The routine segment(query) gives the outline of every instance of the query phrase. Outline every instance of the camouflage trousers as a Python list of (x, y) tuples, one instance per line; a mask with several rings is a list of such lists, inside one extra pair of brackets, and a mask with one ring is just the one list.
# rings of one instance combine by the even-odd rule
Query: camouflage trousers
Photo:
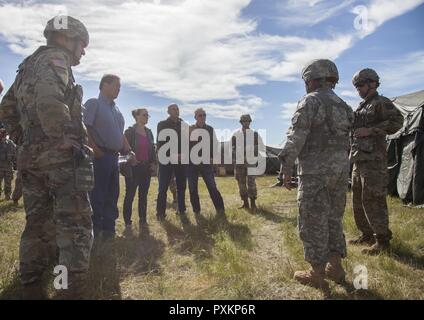
[(305, 260), (312, 265), (326, 264), (332, 254), (340, 254), (343, 258), (346, 257), (346, 246), (345, 237), (343, 231), (343, 218), (346, 202), (346, 194), (348, 186), (348, 172), (336, 173), (329, 175), (306, 175), (300, 176), (298, 191), (298, 200), (299, 212), (298, 225), (300, 238), (303, 241)]
[(359, 161), (354, 163), (352, 176), (353, 211), (356, 224), (362, 234), (370, 236), (375, 235), (376, 238), (382, 241), (388, 241), (392, 238), (392, 233), (389, 228), (389, 221), (387, 204), (386, 200), (388, 179), (387, 165), (387, 161)]
[(249, 198), (256, 199), (257, 197), (256, 176), (250, 175), (248, 175), (248, 166), (246, 165), (236, 165), (235, 168), (235, 177), (237, 181), (239, 189), (240, 196), (242, 200), (246, 200)]
[[(26, 285), (40, 281), (43, 274), (52, 264), (66, 266), (68, 273), (69, 293), (83, 286), (89, 266), (89, 260), (92, 243), (92, 209), (86, 192), (77, 191), (75, 185), (74, 170), (71, 164), (64, 164), (63, 166), (46, 171), (34, 170), (22, 170), (24, 206), (26, 213), (26, 223), (24, 231), (21, 237), (20, 250), (20, 273), (22, 284)], [(59, 261), (56, 260), (56, 247), (59, 251)]]
[(12, 194), (12, 200), (15, 201), (19, 201), (22, 196), (23, 191), (22, 190), (22, 175), (20, 171), (17, 171), (16, 176), (15, 183), (15, 187)]
[(4, 180), (4, 190), (5, 196), (6, 198), (10, 198), (12, 187), (13, 174), (13, 170), (11, 169), (4, 168), (0, 168), (0, 196), (2, 192), (2, 183)]

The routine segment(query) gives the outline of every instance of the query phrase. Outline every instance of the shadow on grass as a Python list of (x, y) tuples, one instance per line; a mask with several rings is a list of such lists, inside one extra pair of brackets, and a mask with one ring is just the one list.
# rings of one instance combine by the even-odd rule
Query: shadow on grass
[(297, 217), (290, 217), (282, 216), (270, 211), (266, 208), (260, 207), (257, 211), (256, 213), (262, 216), (266, 219), (275, 223), (280, 223), (287, 222), (294, 226), (295, 228), (297, 225)]
[(210, 258), (215, 244), (214, 235), (222, 231), (227, 232), (231, 240), (243, 248), (250, 249), (253, 247), (250, 230), (246, 225), (234, 224), (228, 221), (224, 215), (217, 215), (210, 219), (208, 219), (201, 215), (195, 215), (196, 225), (193, 225), (186, 216), (179, 216), (180, 222), (181, 220), (182, 229), (165, 220), (162, 225), (167, 234), (168, 240), (171, 245), (177, 248), (178, 251), (183, 254), (194, 254), (196, 259), (199, 260)]
[(187, 217), (183, 216), (184, 217), (179, 217), (182, 225), (182, 229), (176, 226), (167, 220), (162, 223), (162, 225), (167, 235), (169, 244), (174, 247), (182, 254), (194, 254), (197, 260), (201, 260), (210, 257), (214, 242), (210, 234), (203, 232), (193, 225)]
[(348, 291), (348, 289), (346, 289), (347, 293), (331, 293), (330, 297), (326, 300), (384, 300), (384, 297), (383, 297), (378, 293), (374, 290), (357, 290), (352, 287), (354, 286), (350, 285), (349, 284), (349, 289), (353, 289)]
[(3, 200), (3, 201), (0, 202), (0, 217), (1, 217), (7, 213), (12, 212), (18, 212), (22, 207), (13, 203), (12, 201), (7, 201), (7, 202)]
[(201, 215), (196, 216), (196, 222), (198, 227), (203, 233), (216, 234), (222, 231), (226, 231), (231, 240), (237, 245), (245, 249), (250, 250), (253, 248), (253, 243), (251, 237), (252, 237), (251, 232), (248, 226), (241, 224), (236, 224), (228, 221), (226, 216), (222, 214), (217, 214), (211, 219), (207, 219)]
[(120, 280), (120, 273), (117, 267), (117, 249), (112, 241), (108, 241), (103, 243), (98, 242), (94, 244), (91, 254), (89, 276), (87, 294), (90, 299), (99, 299), (116, 300), (121, 299)]
[(19, 275), (18, 271), (14, 272), (12, 278), (8, 280), (6, 284), (0, 288), (0, 300), (18, 300), (22, 299), (22, 289), (19, 276)]
[(391, 257), (396, 260), (404, 264), (406, 264), (412, 267), (417, 269), (424, 270), (424, 256), (420, 255), (418, 255), (406, 245), (402, 242), (401, 241), (397, 241), (397, 242), (393, 244), (391, 249), (390, 256)]

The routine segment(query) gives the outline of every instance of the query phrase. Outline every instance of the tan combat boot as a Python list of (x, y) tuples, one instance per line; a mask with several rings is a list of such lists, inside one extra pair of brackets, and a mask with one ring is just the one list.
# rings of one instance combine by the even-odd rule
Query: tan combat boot
[(325, 264), (321, 265), (312, 265), (312, 269), (305, 271), (296, 271), (294, 274), (294, 279), (301, 283), (301, 284), (313, 287), (319, 289), (323, 292), (325, 297), (328, 297), (330, 293), (329, 285), (325, 278)]
[(341, 263), (341, 257), (339, 254), (335, 254), (330, 257), (330, 258), (325, 270), (326, 277), (331, 280), (339, 284), (344, 283), (345, 279), (346, 273)]
[(371, 255), (377, 255), (383, 252), (388, 252), (390, 248), (390, 242), (386, 240), (387, 241), (379, 240), (377, 239), (376, 243), (370, 247), (362, 250), (362, 254)]

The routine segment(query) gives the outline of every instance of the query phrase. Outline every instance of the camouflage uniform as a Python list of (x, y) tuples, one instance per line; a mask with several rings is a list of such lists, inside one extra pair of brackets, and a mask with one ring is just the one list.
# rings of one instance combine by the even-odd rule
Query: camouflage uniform
[[(238, 184), (240, 197), (246, 204), (249, 198), (254, 202), (257, 198), (256, 176), (252, 175), (248, 175), (248, 170), (249, 166), (255, 166), (247, 164), (246, 155), (246, 149), (250, 147), (247, 144), (246, 135), (242, 128), (233, 134), (232, 141), (233, 155), (235, 166), (234, 174)], [(241, 137), (244, 141), (244, 147), (245, 164), (237, 164), (235, 155), (237, 151), (237, 149), (241, 147), (237, 145), (237, 137)], [(254, 136), (254, 142), (253, 147), (256, 153), (258, 149), (259, 140), (259, 136), (257, 132), (253, 132)], [(252, 120), (250, 115), (242, 115), (240, 119), (240, 123), (245, 120), (251, 122)]]
[[(355, 221), (358, 228), (362, 233), (360, 238), (366, 240), (374, 237), (377, 241), (388, 243), (392, 236), (389, 226), (388, 210), (386, 200), (388, 179), (386, 141), (386, 135), (396, 133), (403, 125), (403, 118), (400, 112), (388, 98), (380, 96), (377, 92), (361, 103), (355, 112), (354, 130), (360, 128), (368, 128), (372, 130), (371, 136), (359, 138), (352, 136), (351, 161), (354, 163), (352, 177), (353, 207)], [(374, 70), (365, 68), (356, 74), (353, 81), (354, 85), (363, 81), (371, 80), (378, 83), (379, 79)]]
[[(325, 264), (330, 261), (332, 256), (346, 257), (346, 246), (342, 223), (346, 200), (346, 195), (348, 184), (349, 162), (348, 156), (349, 146), (349, 134), (353, 119), (353, 111), (343, 100), (338, 97), (328, 85), (323, 86), (309, 93), (299, 102), (290, 127), (287, 134), (287, 139), (279, 156), (282, 163), (283, 175), (291, 178), (293, 165), (298, 157), (298, 173), (300, 179), (298, 193), (299, 216), (298, 223), (300, 236), (304, 246), (305, 260), (320, 272), (324, 272)], [(338, 80), (338, 74), (336, 66), (330, 60), (315, 60), (302, 71), (305, 82), (314, 79), (334, 78)], [(308, 73), (312, 68), (312, 76)]]
[[(63, 294), (71, 298), (79, 297), (88, 271), (92, 237), (91, 207), (87, 192), (93, 186), (91, 160), (85, 156), (83, 147), (86, 143), (86, 131), (81, 119), (81, 108), (82, 90), (75, 83), (71, 68), (73, 53), (63, 48), (49, 45), (40, 47), (20, 65), (16, 79), (0, 105), (0, 117), (11, 135), (16, 137), (22, 131), (22, 144), (19, 149), (18, 158), (18, 169), (22, 173), (24, 204), (26, 215), (26, 226), (21, 238), (20, 249), (20, 273), (25, 295), (41, 295), (41, 278), (49, 263), (53, 262), (55, 247), (60, 248), (58, 264), (66, 267), (68, 271), (68, 289)], [(68, 29), (55, 30), (53, 19), (48, 22), (45, 32), (46, 39), (51, 31), (62, 32), (69, 38), (78, 38), (88, 44), (88, 33), (80, 21), (68, 17)], [(81, 149), (61, 149), (67, 134), (77, 135)]]
[(11, 189), (12, 191), (13, 169), (13, 162), (16, 156), (16, 147), (14, 143), (10, 140), (6, 138), (0, 142), (0, 194), (1, 196), (2, 189), (1, 184), (4, 179), (4, 185), (5, 199), (10, 201)]
[(15, 187), (12, 194), (12, 199), (16, 204), (21, 199), (23, 192), (22, 179), (22, 175), (20, 171), (16, 171)]

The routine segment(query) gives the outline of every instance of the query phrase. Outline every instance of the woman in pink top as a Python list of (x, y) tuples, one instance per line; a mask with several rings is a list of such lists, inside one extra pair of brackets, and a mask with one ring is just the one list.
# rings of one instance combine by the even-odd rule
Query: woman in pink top
[(154, 141), (152, 131), (146, 127), (149, 117), (146, 107), (132, 111), (136, 124), (126, 130), (125, 135), (132, 149), (136, 155), (136, 161), (126, 164), (125, 177), (125, 182), (126, 188), (123, 211), (127, 232), (132, 226), (132, 204), (138, 187), (139, 199), (138, 207), (140, 230), (147, 225), (147, 198), (152, 174), (156, 169), (156, 159)]

